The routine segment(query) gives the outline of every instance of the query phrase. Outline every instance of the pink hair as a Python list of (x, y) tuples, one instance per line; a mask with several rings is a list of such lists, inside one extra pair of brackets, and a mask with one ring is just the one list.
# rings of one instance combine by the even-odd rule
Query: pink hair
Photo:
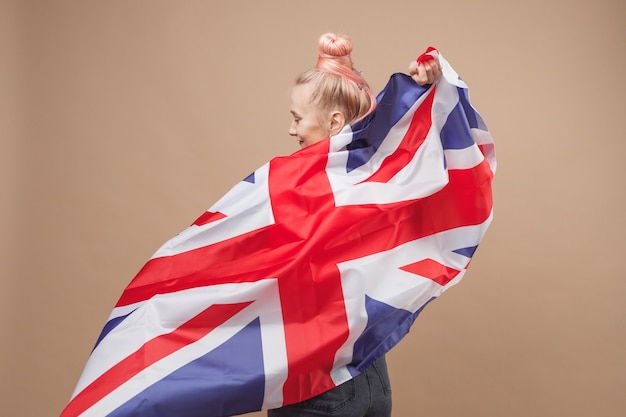
[(372, 112), (376, 106), (376, 98), (371, 91), (365, 80), (354, 67), (351, 59), (352, 43), (348, 36), (326, 33), (319, 38), (318, 49), (318, 58), (316, 67), (304, 73), (296, 80), (296, 84), (301, 84), (312, 82), (314, 86), (313, 100), (317, 100), (317, 103), (322, 110), (340, 110), (344, 115), (348, 124), (360, 120)]

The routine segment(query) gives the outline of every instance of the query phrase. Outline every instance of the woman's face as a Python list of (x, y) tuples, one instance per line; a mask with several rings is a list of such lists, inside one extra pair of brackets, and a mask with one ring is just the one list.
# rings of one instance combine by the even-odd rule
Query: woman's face
[(289, 135), (295, 137), (302, 148), (309, 146), (330, 136), (330, 122), (324, 123), (324, 116), (311, 100), (312, 92), (312, 87), (311, 83), (297, 85), (293, 88), (291, 96), (291, 112), (293, 116), (293, 121), (289, 130)]

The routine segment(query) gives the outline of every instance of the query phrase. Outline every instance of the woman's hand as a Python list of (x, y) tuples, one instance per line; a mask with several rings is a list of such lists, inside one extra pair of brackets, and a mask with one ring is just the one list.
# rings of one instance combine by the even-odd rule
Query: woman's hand
[(438, 59), (434, 58), (426, 61), (412, 61), (409, 65), (409, 74), (418, 85), (422, 85), (431, 84), (437, 80), (441, 76), (442, 72), (440, 63)]

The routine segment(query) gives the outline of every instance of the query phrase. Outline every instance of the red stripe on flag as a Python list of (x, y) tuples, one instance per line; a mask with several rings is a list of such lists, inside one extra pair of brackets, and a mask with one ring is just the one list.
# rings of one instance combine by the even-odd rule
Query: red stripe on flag
[(460, 273), (460, 271), (449, 267), (438, 262), (432, 259), (426, 259), (401, 267), (400, 269), (432, 280), (442, 286), (444, 286)]
[[(289, 158), (278, 158), (273, 160), (270, 168), (269, 187), (276, 222), (284, 222), (292, 230), (288, 233), (273, 233), (270, 241), (277, 239), (295, 248), (289, 258), (300, 260), (287, 269), (277, 271), (284, 322), (286, 350), (289, 364), (287, 378), (283, 386), (283, 404), (295, 403), (332, 388), (334, 383), (330, 375), (337, 351), (347, 340), (349, 330), (339, 272), (336, 266), (336, 260), (318, 262), (317, 256), (326, 256), (323, 250), (312, 248), (321, 244), (325, 239), (315, 239), (317, 227), (321, 227), (327, 214), (337, 210), (329, 180), (324, 169), (327, 165), (330, 141), (322, 141), (301, 151), (301, 155), (311, 153), (302, 163), (295, 163)], [(316, 350), (315, 361), (310, 360), (312, 347)], [(335, 225), (341, 229), (349, 217)], [(327, 236), (328, 231), (324, 230), (320, 236)]]
[(227, 217), (226, 215), (220, 212), (211, 212), (207, 211), (204, 213), (193, 222), (192, 225), (201, 226), (221, 219)]
[(86, 387), (75, 397), (62, 412), (61, 417), (78, 416), (121, 385), (151, 365), (182, 348), (183, 347), (195, 342), (209, 333), (228, 319), (242, 310), (252, 302), (245, 303), (218, 305), (212, 305), (170, 333), (158, 336), (145, 343), (142, 347), (112, 367)]
[(386, 183), (392, 178), (412, 160), (415, 154), (421, 146), (425, 139), (431, 127), (432, 122), (431, 111), (436, 87), (434, 86), (428, 94), (424, 101), (415, 112), (408, 130), (396, 150), (383, 161), (380, 168), (371, 176), (362, 182), (373, 182)]

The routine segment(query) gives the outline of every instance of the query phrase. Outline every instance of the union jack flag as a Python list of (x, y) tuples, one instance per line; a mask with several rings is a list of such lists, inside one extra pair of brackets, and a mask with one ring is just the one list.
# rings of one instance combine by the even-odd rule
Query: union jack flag
[(424, 306), (462, 278), (492, 218), (491, 184), (496, 165), (493, 141), (481, 117), (470, 104), (468, 88), (446, 60), (434, 49), (429, 55), (439, 55), (444, 75), (432, 85), (421, 87), (405, 74), (394, 74), (379, 96), (375, 113), (330, 138), (286, 156), (274, 158), (238, 184), (190, 226), (161, 247), (131, 281), (114, 308), (96, 344), (71, 399), (61, 416), (228, 416), (300, 402), (351, 379), (397, 344), (405, 335)]

